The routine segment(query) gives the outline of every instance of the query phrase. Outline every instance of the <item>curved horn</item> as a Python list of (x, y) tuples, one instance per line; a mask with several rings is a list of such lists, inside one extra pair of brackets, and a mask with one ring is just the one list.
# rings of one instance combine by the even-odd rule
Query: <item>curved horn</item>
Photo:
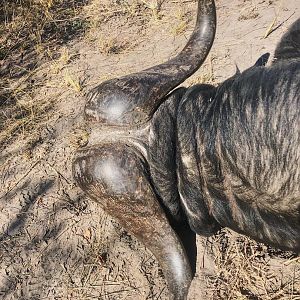
[(175, 57), (167, 62), (133, 74), (104, 82), (91, 91), (88, 96), (88, 100), (85, 109), (85, 113), (88, 120), (100, 122), (109, 125), (134, 125), (143, 123), (149, 119), (168, 93), (190, 76), (202, 65), (210, 50), (214, 39), (216, 27), (216, 14), (215, 5), (213, 0), (199, 0), (197, 19), (195, 28), (187, 44), (181, 52)]
[(124, 228), (130, 232), (137, 238), (152, 252), (159, 262), (165, 276), (170, 292), (170, 299), (175, 300), (183, 300), (187, 299), (188, 290), (192, 280), (192, 273), (189, 261), (183, 246), (177, 235), (171, 227), (165, 214), (154, 192), (147, 174), (147, 169), (143, 157), (132, 148), (122, 143), (114, 143), (110, 144), (103, 144), (80, 150), (77, 154), (73, 164), (73, 171), (74, 177), (80, 187), (88, 194), (90, 198), (99, 203), (104, 210), (118, 221)]

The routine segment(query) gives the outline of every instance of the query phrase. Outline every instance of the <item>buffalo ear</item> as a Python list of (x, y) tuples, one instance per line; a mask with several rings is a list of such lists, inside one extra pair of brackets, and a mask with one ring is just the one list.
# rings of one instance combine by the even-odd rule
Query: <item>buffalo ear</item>
[(258, 67), (265, 66), (267, 63), (269, 59), (270, 55), (270, 53), (266, 53), (264, 54), (258, 59), (254, 65), (254, 66)]

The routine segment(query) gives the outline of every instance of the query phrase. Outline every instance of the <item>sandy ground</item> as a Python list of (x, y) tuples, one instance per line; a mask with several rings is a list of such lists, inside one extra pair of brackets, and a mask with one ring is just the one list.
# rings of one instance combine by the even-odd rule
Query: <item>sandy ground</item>
[[(82, 118), (85, 92), (103, 80), (140, 70), (171, 58), (183, 47), (193, 28), (196, 5), (195, 1), (164, 1), (157, 20), (147, 8), (131, 15), (121, 10), (118, 1), (95, 1), (84, 10), (97, 17), (101, 25), (83, 38), (71, 42), (58, 49), (58, 57), (40, 66), (33, 79), (40, 81), (32, 98), (36, 102), (47, 100), (52, 106), (33, 132), (24, 132), (0, 150), (0, 299), (8, 299), (167, 299), (168, 294), (161, 269), (152, 254), (82, 193), (74, 183), (71, 171), (72, 159), (77, 148), (86, 144), (88, 133)], [(225, 229), (217, 236), (209, 239), (197, 238), (198, 252), (197, 272), (188, 299), (300, 299), (300, 271), (299, 260), (291, 253), (282, 252), (256, 243)], [(217, 84), (234, 73), (237, 66), (241, 71), (251, 66), (259, 56), (267, 52), (273, 52), (277, 43), (290, 24), (300, 16), (300, 0), (265, 1), (261, 0), (218, 0), (217, 4), (218, 14), (218, 29), (215, 43), (205, 64), (196, 74), (185, 82), (185, 86), (204, 81)], [(272, 23), (280, 26), (265, 38), (264, 37)], [(113, 8), (109, 13), (106, 4)]]

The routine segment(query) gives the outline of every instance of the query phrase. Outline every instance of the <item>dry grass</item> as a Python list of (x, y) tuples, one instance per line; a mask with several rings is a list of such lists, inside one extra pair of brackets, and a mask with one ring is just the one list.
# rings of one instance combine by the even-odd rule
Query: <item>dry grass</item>
[[(18, 134), (29, 135), (43, 121), (47, 118), (56, 95), (47, 95), (38, 100), (36, 96), (37, 90), (49, 80), (48, 71), (42, 63), (52, 60), (56, 60), (61, 46), (75, 37), (82, 35), (87, 25), (86, 19), (80, 15), (82, 7), (86, 4), (88, 0), (10, 0), (3, 1), (0, 7), (0, 64), (1, 68), (0, 75), (0, 105), (1, 109), (0, 118), (0, 146), (11, 142)], [(79, 85), (67, 74), (66, 79), (76, 90), (80, 90)]]
[[(78, 1), (72, 0), (11, 0), (9, 1), (4, 1), (0, 9), (0, 13), (1, 17), (0, 22), (1, 29), (0, 52), (0, 59), (5, 61), (13, 59), (16, 62), (21, 62), (26, 59), (28, 55), (38, 55), (42, 56), (51, 55), (48, 51), (52, 48), (69, 40), (81, 33), (85, 29), (86, 23), (84, 19), (80, 16), (80, 11), (83, 5), (87, 4), (87, 0), (82, 0)], [(9, 74), (16, 76), (22, 74)], [(16, 69), (14, 73), (18, 73)]]
[(293, 300), (300, 299), (300, 269), (299, 258), (294, 253), (277, 250), (254, 241), (246, 237), (237, 234), (228, 230), (223, 230), (221, 233), (214, 237), (211, 246), (216, 268), (216, 277), (212, 278), (208, 285), (213, 288), (213, 299), (240, 299), (271, 300)]

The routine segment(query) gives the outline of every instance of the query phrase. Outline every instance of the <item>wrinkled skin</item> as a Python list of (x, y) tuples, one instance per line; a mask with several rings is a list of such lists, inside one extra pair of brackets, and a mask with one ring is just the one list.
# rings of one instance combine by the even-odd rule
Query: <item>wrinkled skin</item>
[(89, 93), (85, 110), (86, 119), (90, 122), (91, 133), (88, 146), (79, 150), (73, 164), (74, 176), (79, 186), (108, 213), (146, 245), (158, 259), (167, 280), (171, 299), (186, 299), (192, 276), (192, 271), (185, 251), (189, 249), (182, 233), (183, 228), (208, 237), (224, 226), (263, 242), (281, 248), (299, 252), (300, 244), (300, 19), (294, 23), (278, 44), (272, 66), (264, 67), (269, 55), (263, 55), (255, 65), (242, 73), (238, 73), (218, 86), (200, 85), (172, 90), (200, 67), (209, 52), (214, 38), (216, 22), (214, 1), (199, 0), (198, 16), (195, 30), (187, 45), (179, 55), (167, 63), (134, 74), (102, 83)]

